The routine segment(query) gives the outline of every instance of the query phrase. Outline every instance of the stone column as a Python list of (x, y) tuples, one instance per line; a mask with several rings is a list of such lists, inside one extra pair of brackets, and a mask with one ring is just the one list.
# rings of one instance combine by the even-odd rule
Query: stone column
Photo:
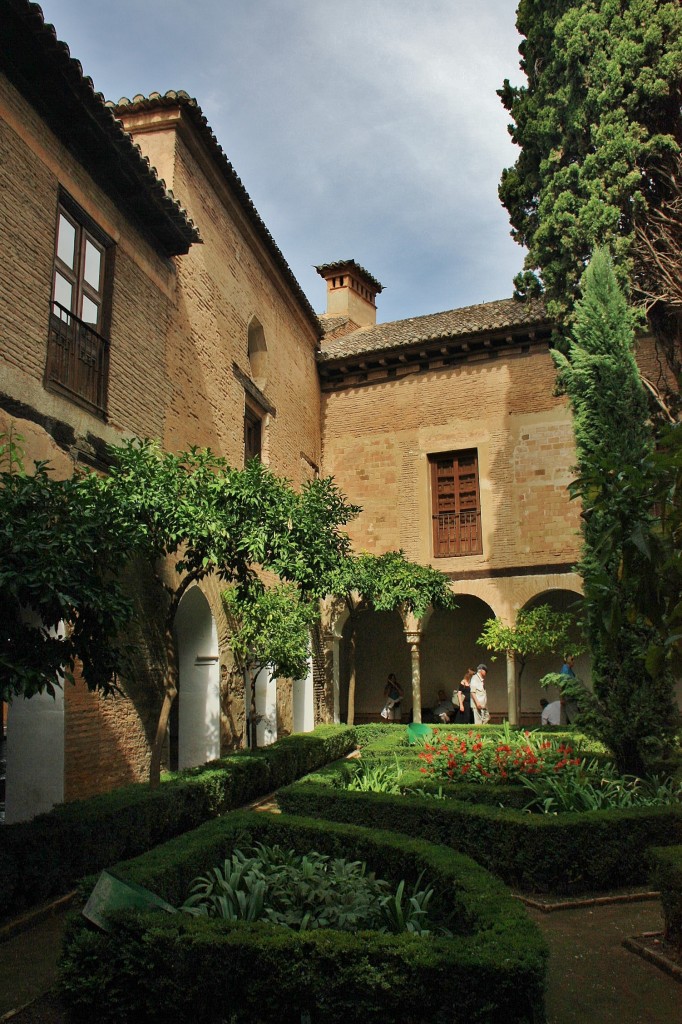
[(420, 666), (420, 649), (421, 633), (409, 631), (405, 635), (410, 648), (411, 658), (412, 695), (413, 707), (413, 721), (417, 723), (421, 723), (421, 689)]
[(514, 653), (508, 651), (506, 655), (507, 677), (508, 717), (509, 724), (513, 726), (519, 726), (519, 699), (516, 662)]

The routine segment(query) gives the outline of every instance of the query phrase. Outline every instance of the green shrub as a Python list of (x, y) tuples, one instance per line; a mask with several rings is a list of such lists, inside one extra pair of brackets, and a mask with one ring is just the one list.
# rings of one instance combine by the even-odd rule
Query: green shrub
[[(60, 971), (60, 991), (73, 1024), (94, 1020), (106, 1024), (144, 1020), (149, 1024), (165, 1024), (170, 1013), (175, 1024), (213, 1024), (233, 1017), (235, 1024), (300, 1024), (302, 1014), (308, 1014), (311, 1024), (378, 1024), (386, 1021), (483, 1024), (495, 1020), (523, 1024), (544, 1020), (543, 992), (547, 950), (536, 926), (501, 883), (470, 859), (426, 842), (377, 830), (277, 815), (234, 812), (115, 868), (120, 877), (152, 889), (173, 905), (180, 903), (193, 877), (229, 857), (237, 846), (278, 843), (301, 854), (314, 849), (332, 857), (359, 859), (387, 880), (414, 885), (421, 875), (434, 889), (434, 913), (446, 908), (454, 935), (425, 938), (409, 934), (382, 934), (369, 930), (352, 934), (324, 929), (300, 932), (256, 922), (227, 922), (178, 914), (127, 912), (111, 916), (109, 933), (95, 932), (75, 914), (69, 924)], [(477, 984), (462, 985), (462, 978), (474, 978)]]
[(525, 777), (520, 780), (527, 791), (533, 794), (532, 799), (525, 805), (525, 809), (535, 813), (554, 814), (567, 811), (590, 811), (604, 809), (628, 809), (638, 807), (652, 807), (679, 806), (682, 798), (682, 784), (671, 779), (654, 777), (647, 779), (620, 775), (612, 764), (603, 765), (595, 762), (582, 762), (578, 765), (567, 769), (556, 775), (545, 775), (532, 778)]
[(562, 894), (593, 892), (641, 883), (641, 865), (646, 848), (655, 845), (668, 845), (682, 841), (682, 813), (675, 807), (551, 815), (533, 815), (516, 810), (450, 799), (438, 801), (386, 794), (349, 792), (305, 779), (278, 792), (279, 805), (287, 812), (359, 824), (422, 837), (478, 858), (509, 885), (522, 891)]
[(665, 937), (671, 942), (677, 944), (682, 952), (682, 844), (665, 848), (652, 848), (649, 852), (649, 859), (652, 881), (655, 887), (660, 890), (665, 924)]
[(207, 820), (249, 802), (349, 752), (355, 745), (355, 732), (349, 727), (319, 726), (314, 732), (287, 737), (255, 752), (240, 751), (212, 763), (164, 778), (157, 791), (142, 783), (121, 788), (89, 799), (63, 804), (29, 822), (3, 826), (0, 836), (0, 867), (3, 883), (0, 889), (0, 917), (7, 916), (67, 891), (85, 874), (144, 851)]

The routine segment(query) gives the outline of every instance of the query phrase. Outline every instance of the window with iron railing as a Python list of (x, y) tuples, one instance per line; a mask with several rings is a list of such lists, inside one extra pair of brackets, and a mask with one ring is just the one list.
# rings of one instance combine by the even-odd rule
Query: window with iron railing
[(433, 557), (450, 557), (482, 553), (482, 535), (477, 450), (469, 450), (437, 454), (429, 457), (431, 476), (433, 534)]
[(103, 418), (106, 413), (109, 346), (107, 339), (111, 272), (113, 252), (110, 242), (84, 212), (66, 196), (62, 196), (58, 214), (53, 281), (53, 295), (50, 316), (46, 370), (46, 385), (52, 390), (56, 390)]

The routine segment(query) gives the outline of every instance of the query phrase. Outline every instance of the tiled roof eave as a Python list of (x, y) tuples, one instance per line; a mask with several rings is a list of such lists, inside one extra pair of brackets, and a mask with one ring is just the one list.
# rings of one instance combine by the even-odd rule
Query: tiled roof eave
[(164, 256), (180, 255), (187, 252), (191, 244), (201, 241), (197, 229), (106, 105), (103, 96), (96, 92), (90, 78), (84, 76), (80, 63), (71, 57), (68, 46), (57, 38), (54, 26), (45, 22), (40, 7), (25, 0), (0, 0), (0, 14), (3, 24), (3, 44), (0, 50), (0, 69), (34, 108), (55, 135), (100, 187)]
[(439, 363), (444, 365), (487, 355), (493, 357), (501, 352), (526, 348), (531, 345), (548, 343), (554, 327), (552, 321), (546, 320), (512, 329), (507, 328), (468, 334), (444, 335), (415, 339), (412, 344), (373, 349), (338, 355), (320, 352), (317, 357), (319, 373), (323, 379), (340, 378), (362, 371), (405, 364), (427, 364), (431, 367)]
[(235, 195), (242, 210), (279, 269), (315, 333), (317, 340), (323, 335), (320, 321), (278, 246), (259, 214), (244, 185), (216, 138), (196, 100), (183, 90), (170, 90), (163, 94), (154, 91), (149, 96), (137, 95), (131, 100), (123, 97), (116, 103), (109, 104), (115, 116), (179, 107), (188, 116), (214, 165)]
[(369, 326), (323, 342), (318, 358), (320, 364), (343, 363), (359, 359), (386, 357), (393, 353), (403, 353), (417, 346), (453, 345), (473, 338), (523, 335), (529, 331), (550, 331), (554, 325), (548, 318), (542, 302), (521, 303), (508, 299), (466, 307), (385, 324)]

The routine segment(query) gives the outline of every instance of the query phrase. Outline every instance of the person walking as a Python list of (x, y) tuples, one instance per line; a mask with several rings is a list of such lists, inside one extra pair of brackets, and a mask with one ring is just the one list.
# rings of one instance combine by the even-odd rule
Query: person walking
[(398, 682), (395, 673), (389, 673), (384, 689), (385, 704), (381, 712), (381, 717), (387, 721), (400, 721), (402, 714), (400, 705), (403, 694), (402, 688)]
[(476, 672), (472, 677), (470, 687), (474, 724), (487, 724), (489, 720), (490, 716), (487, 706), (487, 694), (485, 688), (485, 680), (487, 673), (487, 666), (482, 663), (478, 665)]
[(474, 675), (474, 669), (468, 668), (458, 686), (453, 693), (453, 703), (455, 706), (455, 724), (473, 724), (473, 717), (471, 703), (471, 680)]

